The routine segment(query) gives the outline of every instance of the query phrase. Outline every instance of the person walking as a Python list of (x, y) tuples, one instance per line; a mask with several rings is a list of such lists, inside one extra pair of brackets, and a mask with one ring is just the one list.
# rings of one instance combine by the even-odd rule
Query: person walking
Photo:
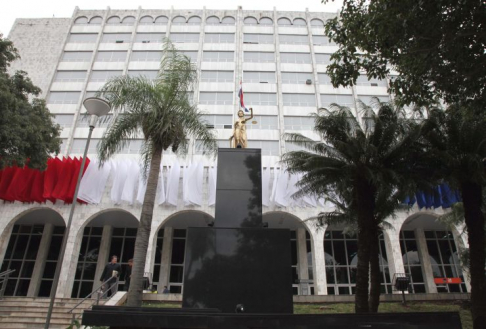
[(117, 278), (121, 271), (121, 265), (117, 262), (119, 258), (115, 255), (113, 255), (110, 262), (106, 265), (101, 276), (100, 280), (103, 284), (102, 289), (103, 294), (108, 291), (107, 296), (105, 297), (110, 297), (114, 295), (117, 289), (116, 284)]
[(133, 264), (133, 259), (129, 259), (128, 261), (128, 265), (125, 272), (125, 291), (128, 291), (130, 286), (131, 277)]

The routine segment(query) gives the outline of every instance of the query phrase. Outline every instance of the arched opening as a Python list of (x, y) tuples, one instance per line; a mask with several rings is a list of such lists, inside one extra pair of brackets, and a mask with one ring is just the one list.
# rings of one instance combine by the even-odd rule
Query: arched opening
[(268, 223), (268, 227), (271, 228), (290, 229), (291, 235), (291, 259), (292, 263), (291, 267), (292, 275), (292, 287), (294, 295), (314, 295), (314, 289), (313, 253), (310, 232), (304, 223), (297, 217), (291, 214), (284, 212), (268, 212), (263, 215), (263, 222)]
[(25, 211), (15, 218), (9, 226), (12, 230), (8, 242), (0, 272), (8, 270), (16, 270), (11, 274), (6, 287), (5, 295), (10, 296), (14, 296), (45, 297), (49, 296), (56, 268), (65, 228), (65, 222), (61, 215), (55, 211), (49, 208), (36, 208)]
[(291, 21), (287, 18), (280, 18), (279, 20), (278, 18), (277, 24), (278, 22), (278, 26), (290, 26), (292, 25)]
[(143, 16), (140, 20), (139, 24), (144, 25), (150, 25), (154, 23), (154, 21), (152, 17), (150, 16)]
[(322, 20), (318, 19), (312, 19), (311, 22), (310, 21), (312, 27), (324, 27), (324, 24)]
[(80, 17), (76, 18), (76, 19), (74, 23), (76, 25), (83, 25), (88, 24), (88, 18), (84, 16)]
[(459, 292), (467, 292), (463, 273), (459, 259), (459, 253), (452, 233), (444, 224), (437, 220), (436, 214), (422, 213), (416, 213), (409, 217), (402, 226), (400, 233), (400, 245), (405, 273), (410, 276), (411, 282), (409, 289), (409, 293), (430, 293), (436, 291), (440, 293)]
[(177, 16), (173, 18), (172, 23), (175, 25), (181, 25), (186, 23), (186, 19), (182, 16)]
[(159, 25), (167, 25), (168, 23), (168, 17), (164, 16), (160, 16), (155, 19), (154, 24)]
[(166, 285), (171, 293), (182, 293), (184, 272), (184, 259), (187, 231), (188, 227), (206, 227), (214, 220), (213, 217), (203, 212), (197, 211), (189, 210), (176, 213), (167, 218), (157, 231), (154, 243), (155, 255), (153, 270), (153, 285), (160, 294), (163, 290)]
[(136, 21), (135, 17), (131, 16), (125, 16), (127, 17), (123, 18), (122, 23), (124, 25), (134, 25), (135, 23), (135, 19)]
[(257, 19), (253, 17), (246, 17), (244, 20), (244, 25), (257, 25), (258, 23)]
[(214, 16), (211, 16), (206, 19), (206, 24), (209, 25), (219, 25), (220, 23), (220, 21), (218, 17)]
[(76, 298), (84, 298), (101, 284), (100, 279), (102, 271), (112, 255), (118, 255), (118, 262), (122, 267), (122, 272), (119, 277), (120, 279), (120, 289), (124, 289), (123, 285), (125, 280), (125, 272), (129, 259), (133, 258), (135, 241), (138, 225), (138, 220), (129, 212), (117, 209), (108, 209), (91, 217), (79, 234), (82, 235), (71, 297)]
[(95, 16), (90, 19), (89, 24), (96, 25), (101, 25), (103, 20), (102, 17), (99, 16)]
[(272, 19), (267, 17), (263, 17), (264, 18), (261, 18), (259, 23), (261, 24), (259, 25), (273, 25), (273, 21)]
[(107, 23), (109, 25), (115, 25), (120, 24), (120, 17), (116, 16), (111, 16), (113, 17), (108, 18)]
[[(324, 236), (324, 248), (326, 269), (327, 289), (328, 295), (346, 295), (355, 294), (356, 280), (358, 246), (356, 233), (348, 230), (342, 225), (332, 225), (327, 227)], [(379, 260), (381, 276), (381, 293), (392, 293), (391, 281), (383, 233), (379, 235)]]
[(230, 16), (229, 16), (222, 18), (221, 24), (226, 25), (235, 25), (236, 22), (234, 18)]
[(295, 20), (294, 18), (293, 25), (296, 26), (306, 26), (307, 24), (305, 20), (301, 18), (296, 18)]
[(198, 16), (193, 16), (188, 19), (187, 24), (192, 25), (200, 25), (201, 23), (201, 18)]

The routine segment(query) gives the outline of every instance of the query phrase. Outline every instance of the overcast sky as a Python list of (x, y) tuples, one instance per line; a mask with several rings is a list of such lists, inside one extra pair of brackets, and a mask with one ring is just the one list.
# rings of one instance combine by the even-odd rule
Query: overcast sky
[(325, 5), (319, 0), (226, 0), (206, 0), (202, 1), (192, 0), (157, 1), (143, 0), (134, 1), (122, 0), (107, 1), (103, 0), (50, 0), (46, 1), (38, 0), (3, 0), (0, 12), (0, 33), (7, 36), (16, 18), (26, 18), (71, 17), (75, 7), (78, 6), (82, 9), (104, 9), (108, 6), (114, 9), (135, 9), (139, 6), (145, 9), (170, 9), (171, 4), (176, 9), (200, 9), (204, 6), (208, 9), (236, 9), (240, 4), (244, 9), (251, 10), (272, 10), (274, 6), (279, 10), (284, 11), (304, 11), (306, 7), (311, 11), (337, 12), (341, 5), (342, 0), (336, 0)]

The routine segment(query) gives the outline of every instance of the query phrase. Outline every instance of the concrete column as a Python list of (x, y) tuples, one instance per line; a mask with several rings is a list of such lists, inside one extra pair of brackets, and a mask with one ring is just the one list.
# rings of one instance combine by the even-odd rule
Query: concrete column
[[(277, 23), (279, 17), (275, 6), (273, 9), (274, 34), (274, 41), (275, 53), (276, 67), (277, 89), (277, 101), (278, 111), (279, 131), (279, 135), (281, 136), (285, 133), (283, 102), (282, 85), (281, 68), (280, 51), (279, 32), (278, 21)], [(285, 140), (279, 137), (280, 149), (280, 155), (285, 154)]]
[(51, 242), (54, 225), (49, 223), (44, 225), (42, 236), (39, 246), (38, 252), (36, 258), (34, 267), (27, 295), (27, 297), (36, 297), (38, 294), (46, 262)]
[(13, 229), (14, 223), (9, 223), (9, 224), (3, 227), (0, 226), (0, 232), (2, 232), (0, 236), (0, 268), (3, 263), (3, 262), (5, 255), (11, 236), (11, 234)]
[[(399, 235), (400, 231), (399, 228), (392, 228), (383, 230), (384, 234), (384, 238), (387, 258), (390, 274), (390, 278), (393, 284), (393, 279), (396, 273), (405, 273), (404, 265), (402, 255), (399, 239)], [(402, 292), (393, 290), (393, 293), (400, 293)]]
[(437, 289), (436, 285), (434, 281), (434, 277), (427, 246), (424, 232), (422, 228), (418, 228), (414, 230), (416, 239), (419, 257), (420, 261), (422, 265), (422, 271), (424, 278), (425, 287), (427, 293), (437, 293)]
[(56, 292), (56, 298), (70, 298), (73, 286), (73, 283), (76, 271), (79, 253), (81, 245), (83, 233), (83, 228), (79, 225), (81, 216), (83, 216), (80, 211), (79, 213), (75, 215), (69, 234), (67, 238), (67, 242), (64, 257), (62, 260), (62, 264), (59, 281)]
[(303, 279), (307, 280), (309, 279), (308, 272), (307, 247), (306, 249), (306, 229), (302, 228), (298, 228), (300, 229), (297, 229), (297, 240), (298, 262), (298, 269), (299, 279)]
[(168, 286), (169, 280), (170, 266), (172, 250), (173, 232), (173, 227), (164, 227), (164, 234), (162, 251), (161, 262), (161, 266), (159, 276), (159, 284), (158, 291), (162, 291), (163, 286)]
[[(112, 255), (109, 255), (111, 242), (112, 232), (112, 225), (104, 225), (103, 228), (102, 236), (99, 251), (96, 270), (95, 275), (93, 288), (96, 288), (100, 284), (99, 280), (106, 265)], [(120, 257), (120, 255), (117, 256)]]
[(327, 282), (325, 262), (324, 239), (325, 228), (320, 228), (311, 230), (311, 238), (313, 250), (313, 255), (314, 287), (314, 291), (315, 295), (327, 295)]

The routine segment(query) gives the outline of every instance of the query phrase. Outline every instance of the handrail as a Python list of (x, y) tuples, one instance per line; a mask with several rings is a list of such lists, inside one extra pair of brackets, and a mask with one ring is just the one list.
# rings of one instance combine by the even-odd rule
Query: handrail
[[(95, 289), (72, 308), (68, 311), (67, 312), (68, 314), (72, 314), (72, 319), (71, 326), (72, 324), (73, 326), (76, 319), (76, 315), (72, 312), (76, 309), (85, 301), (90, 298), (96, 293), (96, 299), (90, 306), (90, 307), (94, 305), (94, 304), (98, 305), (99, 304), (99, 300), (105, 297), (111, 289), (111, 287), (105, 291), (101, 294), (100, 295), (100, 290), (102, 290), (102, 287), (113, 279), (113, 277), (111, 277)], [(116, 277), (116, 281), (114, 285), (116, 285), (115, 292), (119, 291), (118, 290), (119, 283), (119, 279), (120, 278)]]
[(6, 287), (6, 284), (8, 281), (10, 274), (15, 272), (16, 270), (14, 269), (12, 270), (7, 270), (1, 273), (0, 274), (0, 299), (2, 299), (3, 298)]

